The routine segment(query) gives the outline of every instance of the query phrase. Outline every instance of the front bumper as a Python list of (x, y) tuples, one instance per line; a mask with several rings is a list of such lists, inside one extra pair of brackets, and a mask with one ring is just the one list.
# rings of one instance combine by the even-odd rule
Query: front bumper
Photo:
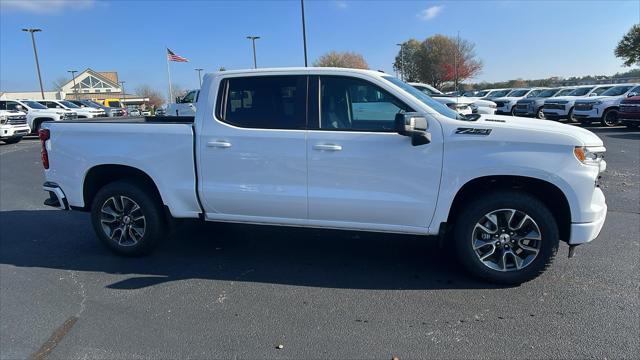
[(593, 194), (590, 206), (589, 211), (594, 214), (594, 221), (586, 223), (571, 223), (571, 235), (568, 243), (571, 245), (577, 245), (587, 243), (597, 238), (604, 224), (607, 213), (607, 207), (604, 195), (600, 188), (596, 188)]
[(61, 188), (56, 183), (50, 182), (45, 182), (43, 185), (43, 190), (49, 193), (49, 197), (44, 201), (44, 205), (51, 206), (63, 210), (69, 210), (69, 205), (65, 195)]
[(574, 110), (573, 116), (577, 119), (589, 119), (598, 120), (600, 119), (602, 115), (597, 108), (594, 108), (590, 110)]
[(5, 139), (20, 137), (22, 137), (27, 135), (32, 131), (28, 125), (3, 125), (0, 129), (0, 138)]

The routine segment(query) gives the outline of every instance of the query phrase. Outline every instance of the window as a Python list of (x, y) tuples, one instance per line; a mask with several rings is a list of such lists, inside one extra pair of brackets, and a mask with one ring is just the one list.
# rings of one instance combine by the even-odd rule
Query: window
[(304, 129), (306, 124), (306, 76), (261, 76), (253, 77), (229, 78), (226, 83), (224, 100), (220, 96), (218, 106), (220, 119), (230, 124), (241, 127), (252, 128), (281, 129)]
[(364, 80), (353, 78), (325, 76), (320, 78), (320, 129), (333, 130), (377, 131), (390, 132), (395, 132), (395, 117), (398, 112), (412, 111), (408, 106), (377, 86)]
[(385, 76), (384, 79), (388, 81), (402, 89), (412, 95), (435, 111), (443, 115), (453, 119), (464, 120), (466, 119), (456, 111), (449, 108), (445, 105), (439, 102), (408, 84), (394, 77), (389, 76)]
[(16, 111), (18, 110), (17, 107), (21, 105), (20, 104), (14, 101), (10, 101), (6, 102), (6, 110), (12, 111)]

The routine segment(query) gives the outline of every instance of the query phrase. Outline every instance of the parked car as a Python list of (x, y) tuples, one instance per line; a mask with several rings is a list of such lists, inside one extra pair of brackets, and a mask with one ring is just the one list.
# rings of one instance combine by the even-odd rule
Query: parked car
[(506, 88), (502, 89), (490, 89), (482, 90), (477, 92), (475, 97), (479, 99), (492, 100), (497, 98), (501, 98), (508, 95), (513, 89), (509, 88)]
[(550, 265), (561, 240), (569, 242), (571, 255), (576, 246), (596, 239), (608, 214), (604, 196), (596, 183), (605, 166), (603, 141), (587, 129), (534, 119), (479, 115), (471, 121), (395, 77), (377, 71), (328, 68), (284, 68), (218, 72), (205, 76), (196, 117), (177, 117), (170, 122), (149, 118), (132, 118), (116, 123), (46, 123), (40, 133), (48, 206), (88, 211), (97, 237), (116, 253), (131, 255), (148, 254), (166, 235), (168, 217), (260, 224), (375, 231), (439, 236), (471, 274), (491, 282), (514, 284), (535, 278)]
[(514, 112), (516, 116), (535, 117), (541, 119), (545, 119), (543, 109), (545, 100), (550, 97), (566, 95), (572, 92), (575, 88), (551, 88), (541, 91), (538, 95), (518, 100), (516, 103)]
[(27, 123), (32, 132), (37, 133), (43, 122), (67, 120), (73, 119), (76, 117), (71, 112), (60, 109), (50, 109), (43, 105), (33, 100), (0, 100), (0, 109), (15, 111), (25, 112), (27, 116)]
[(166, 112), (164, 108), (157, 108), (154, 113), (156, 117), (157, 116), (163, 116), (167, 113)]
[(105, 111), (101, 109), (97, 109), (88, 107), (81, 107), (74, 103), (70, 101), (64, 100), (40, 100), (42, 101), (37, 101), (48, 108), (53, 108), (64, 109), (72, 112), (76, 114), (77, 118), (92, 118), (105, 117), (106, 115)]
[(598, 96), (615, 85), (589, 85), (587, 86), (580, 86), (570, 93), (563, 96), (556, 96), (546, 99), (544, 102), (543, 112), (546, 119), (555, 120), (559, 120), (566, 119), (572, 122), (576, 122), (577, 121), (573, 115), (575, 100), (592, 96)]
[(119, 107), (112, 107), (106, 106), (103, 104), (92, 101), (91, 102), (93, 103), (101, 109), (105, 111), (107, 117), (121, 117), (126, 116), (126, 114), (123, 108)]
[(620, 104), (619, 109), (618, 116), (620, 123), (630, 128), (637, 129), (640, 125), (640, 96), (630, 96), (630, 97), (623, 99)]
[(177, 97), (175, 103), (168, 104), (164, 114), (167, 116), (194, 116), (196, 112), (196, 104), (199, 94), (199, 90), (190, 90), (185, 96), (181, 97)]
[(141, 116), (151, 116), (151, 111), (149, 110), (142, 110), (141, 112)]
[(131, 116), (139, 116), (141, 115), (141, 111), (138, 109), (132, 109), (128, 110), (128, 115)]
[(637, 84), (626, 84), (612, 87), (604, 92), (599, 96), (590, 97), (585, 99), (579, 99), (575, 101), (574, 110), (574, 117), (582, 124), (586, 126), (595, 121), (599, 122), (606, 127), (615, 126), (619, 124), (618, 117), (618, 109), (619, 105), (624, 98), (634, 96), (640, 94), (640, 86)]
[(451, 96), (443, 94), (441, 91), (427, 84), (421, 83), (408, 83), (424, 93), (454, 110), (464, 114), (476, 113), (481, 114), (494, 114), (496, 109), (496, 104), (487, 100), (469, 98), (462, 96)]
[(518, 100), (525, 98), (532, 98), (538, 95), (545, 88), (522, 88), (518, 89), (515, 89), (509, 92), (506, 96), (497, 98), (492, 98), (492, 101), (495, 102), (497, 107), (496, 112), (498, 114), (506, 114), (510, 115), (515, 116), (515, 105)]
[(8, 110), (0, 108), (0, 140), (8, 144), (12, 144), (21, 141), (24, 136), (29, 134), (31, 131), (27, 123), (27, 117), (25, 112), (13, 110)]

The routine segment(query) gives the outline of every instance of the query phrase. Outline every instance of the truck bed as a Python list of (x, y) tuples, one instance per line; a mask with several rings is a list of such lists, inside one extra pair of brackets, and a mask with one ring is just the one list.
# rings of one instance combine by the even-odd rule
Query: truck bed
[(66, 123), (151, 123), (158, 124), (162, 123), (173, 124), (191, 124), (195, 121), (193, 116), (142, 116), (138, 117), (107, 117), (88, 119), (85, 118), (81, 119), (65, 120)]

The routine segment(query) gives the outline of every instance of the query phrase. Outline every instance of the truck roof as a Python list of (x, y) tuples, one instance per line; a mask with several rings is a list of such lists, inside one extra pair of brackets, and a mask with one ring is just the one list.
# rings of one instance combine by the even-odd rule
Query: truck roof
[(381, 71), (349, 68), (325, 67), (284, 67), (280, 68), (269, 68), (251, 69), (229, 70), (211, 73), (212, 75), (217, 76), (243, 74), (266, 75), (276, 73), (285, 74), (283, 73), (292, 74), (314, 74), (318, 73), (327, 74), (335, 74), (356, 73), (365, 74), (371, 76), (395, 76), (392, 74), (388, 74)]

